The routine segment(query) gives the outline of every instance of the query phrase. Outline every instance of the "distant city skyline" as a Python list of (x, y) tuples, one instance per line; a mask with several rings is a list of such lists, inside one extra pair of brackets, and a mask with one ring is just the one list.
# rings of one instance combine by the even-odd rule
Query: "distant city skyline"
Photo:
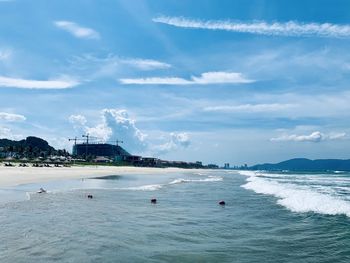
[(0, 2), (0, 138), (21, 139), (30, 136), (41, 137), (57, 148), (71, 149), (73, 143), (67, 139), (87, 133), (104, 141), (123, 140), (123, 148), (132, 153), (172, 160), (199, 161), (210, 163), (238, 165), (275, 162), (298, 157), (314, 159), (327, 158), (350, 159), (350, 129), (348, 120), (350, 116), (350, 56), (348, 49), (350, 42), (350, 2), (342, 0), (324, 1), (202, 0), (177, 1), (147, 0), (143, 1), (111, 0), (48, 1), (42, 0), (9, 0)]

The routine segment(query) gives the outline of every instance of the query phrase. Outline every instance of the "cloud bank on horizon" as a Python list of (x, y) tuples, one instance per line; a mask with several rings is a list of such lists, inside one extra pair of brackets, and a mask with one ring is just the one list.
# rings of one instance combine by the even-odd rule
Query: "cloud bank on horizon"
[(318, 131), (315, 131), (308, 135), (294, 135), (296, 134), (288, 135), (283, 135), (279, 137), (273, 138), (271, 138), (271, 141), (280, 142), (286, 141), (303, 142), (319, 142), (327, 140), (338, 140), (345, 139), (346, 137), (346, 133), (337, 133), (325, 134)]

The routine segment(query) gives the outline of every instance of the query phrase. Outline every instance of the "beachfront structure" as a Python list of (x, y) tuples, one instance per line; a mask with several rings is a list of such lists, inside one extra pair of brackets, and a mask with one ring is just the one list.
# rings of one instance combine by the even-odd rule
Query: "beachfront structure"
[(112, 162), (110, 159), (102, 156), (100, 156), (96, 157), (93, 161), (93, 162), (98, 163), (108, 163)]
[(101, 156), (108, 157), (114, 159), (121, 159), (125, 156), (130, 156), (130, 154), (124, 149), (121, 146), (104, 143), (82, 143), (80, 144), (75, 144), (73, 147), (73, 152), (72, 150), (73, 155), (78, 156)]

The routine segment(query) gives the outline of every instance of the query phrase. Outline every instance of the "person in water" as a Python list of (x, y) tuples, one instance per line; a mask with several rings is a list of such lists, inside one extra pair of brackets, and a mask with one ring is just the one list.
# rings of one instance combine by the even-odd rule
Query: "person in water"
[(40, 188), (38, 192), (37, 190), (37, 193), (46, 193), (48, 191), (44, 190), (46, 189)]

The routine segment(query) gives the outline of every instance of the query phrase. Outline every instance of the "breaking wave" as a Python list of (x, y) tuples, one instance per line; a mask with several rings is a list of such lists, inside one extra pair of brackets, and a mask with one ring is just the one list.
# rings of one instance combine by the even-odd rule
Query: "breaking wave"
[(346, 200), (346, 197), (336, 192), (338, 190), (346, 190), (350, 191), (350, 187), (343, 187), (339, 189), (336, 184), (332, 184), (329, 177), (325, 177), (323, 183), (319, 180), (317, 187), (307, 184), (307, 177), (304, 176), (305, 184), (293, 184), (291, 180), (286, 180), (286, 183), (279, 179), (278, 181), (266, 173), (247, 171), (241, 171), (240, 174), (247, 176), (247, 183), (241, 186), (246, 189), (251, 190), (257, 193), (262, 194), (276, 196), (278, 204), (283, 206), (291, 211), (300, 213), (311, 212), (329, 215), (345, 215), (350, 217), (350, 202)]
[(145, 191), (153, 191), (161, 189), (164, 186), (160, 184), (156, 184), (152, 185), (145, 185), (134, 187), (118, 188), (115, 189), (122, 190), (128, 190)]
[(187, 179), (179, 178), (172, 181), (168, 183), (164, 184), (145, 185), (141, 186), (133, 187), (122, 188), (118, 188), (116, 189), (123, 190), (132, 190), (149, 191), (153, 191), (158, 190), (166, 186), (169, 186), (177, 184), (188, 183), (194, 183), (199, 182), (197, 183), (208, 182), (216, 182), (221, 181), (224, 179), (222, 177), (214, 176), (208, 176), (207, 178), (201, 179)]
[(214, 176), (209, 176), (208, 178), (200, 179), (184, 179), (182, 178), (176, 179), (170, 182), (169, 185), (176, 184), (186, 183), (197, 182), (215, 182), (222, 181), (223, 179), (222, 177)]
[[(102, 187), (94, 185), (93, 186), (79, 187), (74, 187), (74, 188), (49, 191), (45, 192), (48, 194), (53, 194), (70, 191), (83, 190), (109, 190), (132, 191), (154, 191), (159, 190), (165, 187), (184, 183), (195, 183), (214, 182), (218, 182), (223, 180), (223, 177), (215, 176), (207, 176), (209, 177), (198, 179), (187, 179), (179, 178), (169, 182), (170, 183), (156, 184), (150, 184), (137, 186), (117, 187)], [(29, 200), (33, 198), (34, 197), (38, 197), (43, 194), (38, 193), (33, 191), (34, 192), (26, 192), (27, 199)], [(109, 180), (110, 178), (105, 179)]]

